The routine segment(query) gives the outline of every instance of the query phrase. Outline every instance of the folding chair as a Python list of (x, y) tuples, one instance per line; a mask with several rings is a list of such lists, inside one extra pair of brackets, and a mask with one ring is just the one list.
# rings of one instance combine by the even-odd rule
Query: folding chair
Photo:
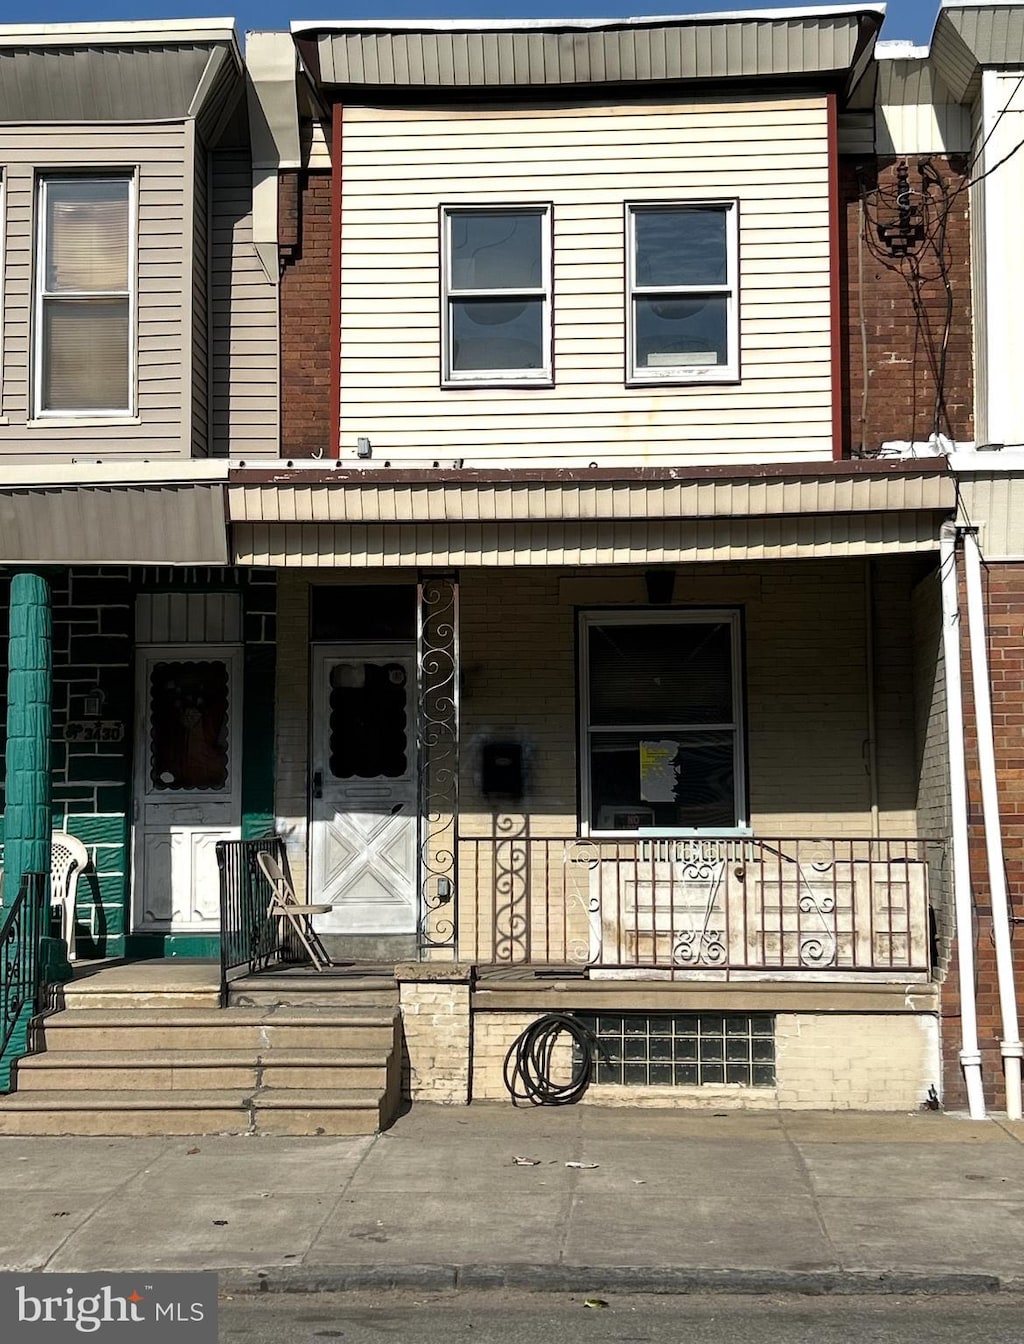
[(268, 916), (278, 919), (280, 934), (283, 938), (282, 924), (285, 920), (306, 951), (315, 969), (320, 971), (331, 965), (331, 960), (319, 936), (313, 927), (311, 915), (329, 912), (333, 907), (328, 903), (302, 903), (297, 900), (291, 881), (271, 854), (263, 851), (257, 855), (259, 865), (271, 888), (271, 899), (267, 912)]

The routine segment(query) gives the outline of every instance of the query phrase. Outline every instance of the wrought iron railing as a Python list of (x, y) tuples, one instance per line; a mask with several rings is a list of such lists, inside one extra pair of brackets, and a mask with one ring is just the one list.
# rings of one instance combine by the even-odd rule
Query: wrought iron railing
[(47, 877), (40, 873), (25, 873), (12, 905), (0, 909), (0, 1092), (11, 1091), (11, 1074), (15, 1061), (30, 1051), (29, 1031), (31, 1020), (38, 1008), (42, 966), (40, 947), (49, 911)]
[(831, 977), (848, 973), (927, 975), (930, 967), (929, 869), (942, 861), (939, 843), (917, 839), (664, 838), (609, 840), (537, 838), (521, 821), (498, 819), (490, 836), (459, 840), (460, 895), (458, 957), (479, 964), (585, 966), (598, 971), (647, 970), (672, 978), (737, 978), (749, 973)]
[(216, 849), (220, 889), (220, 936), (221, 1004), (226, 1005), (229, 981), (241, 972), (252, 974), (288, 957), (291, 951), (282, 928), (283, 922), (271, 914), (272, 888), (258, 861), (260, 853), (268, 853), (286, 873), (287, 860), (283, 841), (276, 836), (256, 839), (217, 841)]

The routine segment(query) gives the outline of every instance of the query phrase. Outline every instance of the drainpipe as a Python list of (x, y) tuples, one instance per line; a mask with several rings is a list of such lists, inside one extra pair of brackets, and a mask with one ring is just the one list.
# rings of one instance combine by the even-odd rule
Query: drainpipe
[(999, 812), (990, 685), (979, 547), (975, 530), (969, 529), (964, 535), (967, 606), (983, 812), (1002, 1026), (1001, 1050), (1004, 1072), (1007, 1118), (1013, 1120), (1022, 1119), (1021, 1061), (1024, 1051), (1019, 1032), (1010, 930), (1007, 890)]
[(953, 856), (953, 882), (961, 1009), (961, 1048), (959, 1056), (965, 1080), (970, 1118), (983, 1120), (986, 1114), (981, 1075), (981, 1057), (978, 1042), (973, 940), (974, 936), (969, 847), (960, 645), (960, 616), (958, 604), (956, 555), (957, 526), (948, 521), (940, 528), (940, 587), (942, 603), (944, 664), (951, 807), (951, 832)]

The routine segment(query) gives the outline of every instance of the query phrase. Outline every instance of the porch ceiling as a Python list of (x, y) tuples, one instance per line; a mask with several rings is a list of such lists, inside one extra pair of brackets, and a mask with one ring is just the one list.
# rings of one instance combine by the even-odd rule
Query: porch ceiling
[(336, 566), (622, 564), (860, 555), (937, 549), (939, 520), (955, 507), (954, 482), (937, 464), (895, 464), (852, 471), (833, 468), (726, 475), (697, 472), (684, 475), (537, 472), (533, 476), (462, 471), (447, 474), (289, 471), (232, 474), (227, 500), (235, 563), (323, 568)]

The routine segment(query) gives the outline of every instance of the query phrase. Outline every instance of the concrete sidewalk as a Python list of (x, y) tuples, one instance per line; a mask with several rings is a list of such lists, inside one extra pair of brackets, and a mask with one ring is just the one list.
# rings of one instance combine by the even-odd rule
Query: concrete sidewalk
[(370, 1138), (0, 1138), (0, 1268), (24, 1270), (219, 1269), (225, 1290), (341, 1288), (405, 1284), (428, 1288), (509, 1284), (574, 1291), (724, 1289), (830, 1291), (1024, 1291), (1024, 1125), (933, 1115), (725, 1114), (577, 1107), (546, 1110), (479, 1103), (467, 1108), (416, 1107), (385, 1134)]

